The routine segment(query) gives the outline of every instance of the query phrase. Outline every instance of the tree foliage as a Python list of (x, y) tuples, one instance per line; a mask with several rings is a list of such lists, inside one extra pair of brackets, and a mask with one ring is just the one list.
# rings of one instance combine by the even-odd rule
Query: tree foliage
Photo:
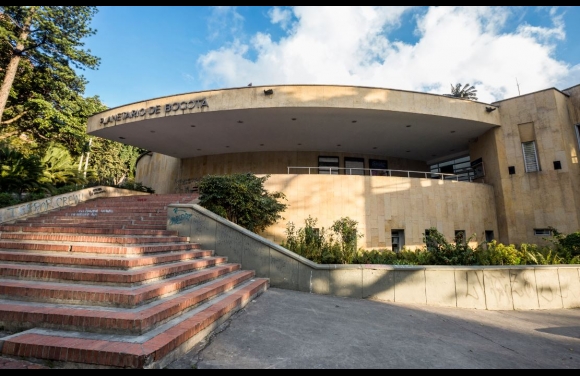
[(16, 150), (14, 150), (5, 145), (0, 145), (0, 192), (12, 192), (21, 193), (29, 191), (34, 191), (42, 189), (48, 190), (50, 186), (48, 186), (40, 182), (43, 172), (42, 162), (36, 155), (26, 156)]
[(77, 75), (74, 69), (98, 68), (99, 59), (83, 48), (83, 39), (97, 32), (88, 26), (98, 9), (94, 6), (1, 6), (0, 11), (0, 68), (0, 76), (2, 83), (0, 90), (0, 124), (9, 124), (24, 118), (29, 121), (39, 116), (50, 121), (59, 121), (58, 117), (51, 110), (59, 111), (67, 106), (67, 101), (73, 100), (84, 92), (86, 81), (84, 77)]
[(467, 84), (463, 85), (463, 88), (461, 83), (457, 83), (455, 86), (451, 84), (451, 94), (450, 96), (454, 97), (463, 98), (471, 100), (476, 100), (478, 99), (476, 95), (477, 91), (473, 85)]
[(115, 141), (94, 137), (89, 156), (89, 165), (96, 175), (98, 180), (103, 184), (112, 185), (117, 185), (122, 183), (126, 180), (130, 180), (134, 178), (135, 170), (135, 164), (138, 156), (143, 150), (137, 147), (120, 143)]
[[(136, 159), (142, 149), (87, 135), (86, 130), (88, 118), (94, 114), (107, 109), (98, 96), (83, 98), (86, 80), (74, 69), (97, 68), (100, 60), (83, 47), (83, 39), (97, 32), (89, 27), (92, 17), (98, 12), (95, 6), (0, 6), (0, 142), (10, 146), (10, 163), (4, 165), (4, 185), (10, 187), (10, 192), (32, 192), (43, 186), (61, 187), (72, 184), (100, 184), (117, 185), (133, 179)], [(9, 181), (29, 182), (21, 185)], [(40, 165), (41, 174), (37, 173)], [(89, 162), (85, 171), (87, 158)]]
[[(86, 184), (87, 180), (83, 175), (68, 151), (65, 147), (56, 143), (51, 143), (41, 160), (43, 167), (43, 175), (40, 181), (49, 183), (56, 187), (73, 184), (78, 185)], [(92, 178), (92, 174), (88, 176)]]
[(258, 177), (250, 173), (239, 173), (221, 176), (215, 175), (206, 175), (201, 179), (198, 187), (200, 192), (199, 201), (200, 205), (213, 212), (253, 232), (259, 232), (283, 218), (280, 214), (286, 209), (287, 205), (278, 201), (286, 198), (282, 192), (268, 192), (264, 187), (264, 183), (270, 176)]

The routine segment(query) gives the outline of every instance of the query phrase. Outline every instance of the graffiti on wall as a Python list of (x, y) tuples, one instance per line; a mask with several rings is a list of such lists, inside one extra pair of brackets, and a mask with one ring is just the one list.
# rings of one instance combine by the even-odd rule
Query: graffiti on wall
[(69, 194), (46, 198), (44, 199), (31, 202), (16, 206), (0, 209), (0, 223), (14, 219), (30, 215), (37, 215), (52, 210), (68, 206), (75, 205), (82, 201), (84, 202), (82, 193), (75, 192)]
[(174, 208), (173, 210), (173, 214), (169, 216), (169, 219), (170, 225), (180, 224), (184, 222), (189, 222), (192, 216), (192, 214), (187, 212), (185, 209)]

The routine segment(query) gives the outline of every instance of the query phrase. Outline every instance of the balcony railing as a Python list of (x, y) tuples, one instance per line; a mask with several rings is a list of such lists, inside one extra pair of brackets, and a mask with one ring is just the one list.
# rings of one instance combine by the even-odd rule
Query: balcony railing
[(313, 167), (287, 166), (287, 173), (291, 175), (291, 171), (299, 170), (303, 171), (307, 170), (309, 175), (313, 173), (318, 174), (327, 174), (338, 175), (340, 171), (344, 171), (343, 175), (359, 175), (382, 176), (409, 177), (408, 178), (414, 177), (447, 180), (454, 180), (459, 181), (460, 177), (459, 175), (446, 173), (438, 173), (427, 171), (396, 170), (390, 169), (351, 168), (331, 167)]

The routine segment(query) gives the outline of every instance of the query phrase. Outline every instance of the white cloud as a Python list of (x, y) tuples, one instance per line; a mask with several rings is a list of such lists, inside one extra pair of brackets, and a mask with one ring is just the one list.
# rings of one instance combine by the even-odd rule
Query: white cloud
[(238, 12), (236, 7), (228, 6), (214, 6), (212, 10), (211, 14), (207, 21), (208, 32), (207, 37), (210, 41), (214, 41), (219, 37), (223, 36), (224, 30), (229, 31), (229, 35), (236, 35), (243, 27), (244, 17)]
[(275, 24), (279, 24), (285, 30), (287, 29), (292, 19), (292, 12), (287, 9), (283, 9), (279, 7), (272, 7), (268, 12), (268, 16), (270, 17), (270, 21)]
[[(231, 43), (202, 55), (199, 60), (206, 84), (221, 87), (245, 86), (249, 81), (256, 85), (281, 84), (339, 84), (382, 87), (438, 93), (449, 93), (451, 83), (475, 84), (479, 101), (488, 102), (518, 95), (517, 78), (522, 94), (562, 84), (564, 89), (579, 82), (565, 82), (572, 77), (578, 78), (579, 66), (573, 67), (554, 58), (555, 43), (565, 38), (563, 21), (556, 10), (548, 9), (554, 25), (544, 26), (524, 24), (507, 31), (508, 21), (513, 15), (507, 7), (471, 7), (431, 7), (425, 12), (415, 13), (417, 42), (393, 41), (388, 35), (399, 28), (402, 15), (413, 10), (405, 7), (296, 7), (288, 9), (273, 8), (268, 14), (272, 22), (287, 26), (291, 19), (296, 19), (284, 38), (274, 42), (268, 34), (256, 33), (247, 41), (236, 39)], [(248, 57), (250, 50), (254, 58)]]

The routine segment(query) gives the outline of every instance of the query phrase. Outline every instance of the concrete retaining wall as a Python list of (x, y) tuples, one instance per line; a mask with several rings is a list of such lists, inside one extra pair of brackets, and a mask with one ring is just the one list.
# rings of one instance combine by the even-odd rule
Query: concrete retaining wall
[(149, 195), (149, 193), (111, 187), (105, 186), (97, 186), (46, 198), (0, 209), (0, 223), (7, 223), (28, 217), (37, 215), (54, 210), (70, 206), (74, 206), (79, 203), (101, 197), (112, 197), (136, 195)]
[(500, 266), (422, 266), (317, 264), (218, 216), (198, 205), (190, 204), (171, 204), (168, 208), (168, 230), (177, 230), (180, 236), (189, 236), (191, 242), (200, 243), (204, 249), (213, 249), (217, 255), (228, 257), (229, 262), (240, 263), (243, 269), (255, 270), (257, 277), (269, 278), (272, 287), (329, 295), (406, 303), (413, 303), (453, 307), (495, 310), (518, 310), (572, 308), (580, 308), (580, 265)]

